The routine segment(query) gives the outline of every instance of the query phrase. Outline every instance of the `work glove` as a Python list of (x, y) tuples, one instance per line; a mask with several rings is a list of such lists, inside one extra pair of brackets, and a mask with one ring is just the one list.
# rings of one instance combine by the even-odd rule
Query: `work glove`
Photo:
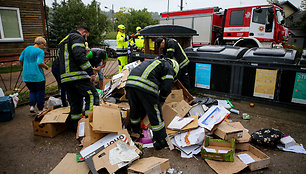
[(133, 35), (130, 35), (130, 38), (136, 38), (135, 34), (131, 34)]

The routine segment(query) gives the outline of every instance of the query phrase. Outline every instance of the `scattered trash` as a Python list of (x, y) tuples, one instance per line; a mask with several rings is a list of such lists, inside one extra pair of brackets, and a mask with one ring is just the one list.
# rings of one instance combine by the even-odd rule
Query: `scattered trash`
[(287, 135), (283, 137), (280, 139), (280, 142), (284, 145), (286, 149), (290, 148), (291, 146), (295, 146), (296, 144), (295, 140), (289, 135)]
[(52, 96), (50, 96), (47, 102), (47, 108), (49, 108), (53, 106), (54, 107), (61, 106), (62, 104), (62, 103), (61, 99), (56, 98)]
[(162, 174), (181, 174), (184, 172), (180, 171), (179, 171), (173, 168), (170, 168), (165, 172)]
[(18, 93), (14, 93), (14, 94), (9, 95), (13, 100), (13, 102), (16, 109), (19, 99), (18, 96), (19, 94)]
[(234, 113), (239, 115), (239, 110), (233, 109), (234, 108), (230, 109), (230, 112)]
[(246, 113), (243, 113), (242, 116), (243, 119), (246, 120), (250, 120), (250, 115)]
[(222, 120), (226, 118), (229, 114), (230, 112), (223, 107), (222, 106), (218, 106), (214, 105), (215, 106), (210, 107), (208, 111), (203, 115), (199, 118), (199, 123), (198, 121), (199, 126), (203, 127), (211, 131), (213, 127), (217, 124), (221, 123)]
[(213, 105), (218, 105), (218, 101), (215, 99), (208, 97), (204, 97), (206, 98), (195, 98), (193, 102), (192, 101), (191, 105), (198, 103), (199, 104), (203, 104), (207, 106), (207, 107), (211, 107)]
[(248, 104), (251, 106), (249, 107), (254, 107), (256, 105), (253, 103)]
[(285, 135), (280, 131), (279, 130), (272, 128), (268, 128), (270, 129), (261, 129), (256, 131), (251, 135), (252, 141), (253, 142), (257, 144), (267, 146), (274, 147), (278, 144), (280, 143), (280, 139)]
[(170, 167), (170, 164), (169, 159), (154, 157), (151, 157), (147, 158), (143, 158), (136, 161), (128, 168), (128, 173), (131, 174), (136, 174), (159, 173), (163, 173), (167, 171)]

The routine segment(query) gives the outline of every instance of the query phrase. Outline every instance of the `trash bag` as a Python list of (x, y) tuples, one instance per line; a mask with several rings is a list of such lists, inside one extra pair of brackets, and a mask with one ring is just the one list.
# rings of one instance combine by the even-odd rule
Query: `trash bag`
[(284, 133), (283, 133), (277, 129), (271, 128), (267, 129), (261, 129), (254, 132), (251, 136), (252, 142), (256, 144), (265, 146), (274, 147), (280, 142), (280, 140), (284, 135)]
[(62, 104), (62, 103), (61, 99), (56, 98), (52, 96), (50, 96), (47, 102), (47, 108), (50, 108), (52, 106), (56, 107), (57, 106), (61, 106)]
[(16, 108), (19, 100), (18, 95), (20, 94), (17, 93), (13, 93), (15, 94), (8, 95), (12, 98), (14, 105), (15, 109)]
[(211, 107), (213, 105), (218, 105), (218, 101), (217, 100), (210, 97), (198, 98), (199, 97), (195, 98), (193, 102), (192, 101), (191, 105), (198, 104), (204, 104), (208, 107)]

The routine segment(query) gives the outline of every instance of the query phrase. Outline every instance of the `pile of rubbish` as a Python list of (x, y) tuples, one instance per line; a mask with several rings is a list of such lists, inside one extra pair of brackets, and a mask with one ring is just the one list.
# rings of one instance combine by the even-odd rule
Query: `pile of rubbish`
[[(250, 135), (240, 122), (234, 122), (227, 118), (232, 114), (239, 114), (239, 112), (229, 100), (218, 100), (211, 98), (194, 98), (179, 81), (176, 81), (172, 91), (166, 100), (162, 107), (163, 117), (166, 129), (168, 135), (166, 139), (170, 150), (178, 150), (181, 154), (181, 158), (197, 158), (198, 153), (205, 162), (217, 173), (236, 173), (248, 167), (252, 171), (265, 168), (269, 166), (271, 161), (270, 157), (249, 143), (268, 146), (278, 146), (280, 149), (289, 151), (297, 147), (301, 153), (305, 153), (303, 146), (296, 143), (293, 138), (275, 129), (262, 129), (257, 131)], [(89, 169), (93, 174), (97, 174), (99, 170), (106, 169), (109, 173), (113, 173), (124, 167), (126, 167), (128, 173), (183, 173), (172, 168), (168, 159), (155, 157), (143, 158), (140, 156), (145, 152), (145, 148), (153, 148), (151, 125), (147, 116), (142, 122), (143, 133), (144, 137), (136, 139), (129, 133), (128, 128), (130, 128), (129, 113), (130, 108), (127, 101), (124, 88), (127, 77), (131, 69), (137, 66), (140, 62), (133, 62), (126, 67), (128, 68), (116, 75), (106, 84), (103, 91), (98, 91), (101, 98), (101, 105), (94, 107), (93, 114), (79, 120), (76, 137), (81, 143), (82, 149), (79, 154), (68, 153), (56, 167), (50, 173), (65, 173), (68, 171), (80, 173), (88, 173)], [(66, 129), (66, 121), (69, 111), (68, 107), (54, 109), (50, 107), (45, 113), (37, 116), (33, 121), (34, 134), (44, 136), (54, 137)], [(251, 119), (249, 114), (243, 113), (242, 118), (247, 120)]]

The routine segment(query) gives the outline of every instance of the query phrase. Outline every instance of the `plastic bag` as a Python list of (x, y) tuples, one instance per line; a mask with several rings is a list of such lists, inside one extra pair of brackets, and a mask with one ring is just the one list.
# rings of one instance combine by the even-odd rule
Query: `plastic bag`
[(8, 95), (12, 98), (14, 105), (15, 109), (16, 108), (19, 100), (18, 95), (20, 94), (17, 93), (13, 93), (15, 94)]
[(56, 98), (52, 96), (50, 96), (47, 102), (47, 108), (48, 108), (52, 106), (61, 106), (62, 104), (62, 103), (61, 99)]

